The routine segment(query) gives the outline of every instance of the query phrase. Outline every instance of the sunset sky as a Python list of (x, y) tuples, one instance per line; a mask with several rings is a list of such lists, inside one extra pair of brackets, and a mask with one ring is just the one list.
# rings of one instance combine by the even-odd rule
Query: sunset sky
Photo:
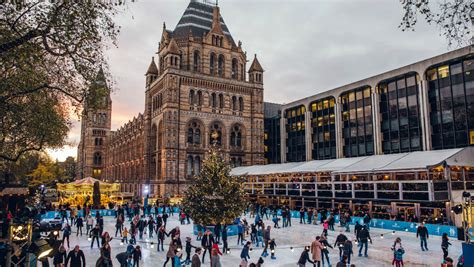
[[(256, 52), (265, 71), (264, 76), (265, 101), (270, 102), (285, 103), (352, 82), (446, 52), (457, 47), (449, 48), (445, 39), (439, 35), (436, 26), (425, 25), (421, 17), (415, 32), (403, 32), (398, 28), (403, 12), (399, 1), (392, 0), (220, 0), (219, 4), (223, 18), (235, 40), (241, 40), (250, 60)], [(112, 99), (112, 130), (116, 129), (144, 110), (144, 74), (151, 60), (157, 50), (164, 21), (168, 29), (174, 29), (190, 0), (139, 0), (128, 5), (128, 9), (117, 16), (117, 23), (122, 27), (118, 42), (118, 47), (106, 51), (114, 84)], [(52, 158), (62, 161), (68, 156), (76, 156), (76, 147), (79, 141), (80, 127), (76, 117), (68, 140), (73, 144), (57, 151), (48, 151)]]

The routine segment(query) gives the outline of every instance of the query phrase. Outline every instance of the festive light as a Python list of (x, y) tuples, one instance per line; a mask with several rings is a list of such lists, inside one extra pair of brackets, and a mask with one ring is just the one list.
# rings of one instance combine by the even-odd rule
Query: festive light
[(123, 246), (124, 244), (123, 240), (122, 242), (121, 240), (120, 245)]
[(88, 237), (88, 241), (91, 241), (93, 239), (90, 237)]
[(294, 248), (292, 247), (290, 247), (291, 252), (294, 252)]
[(408, 228), (405, 228), (405, 231), (408, 232)]
[(154, 243), (152, 242), (150, 246), (150, 248), (152, 248), (153, 250), (154, 246)]
[(380, 238), (383, 239), (384, 237), (383, 233), (382, 235), (381, 233)]

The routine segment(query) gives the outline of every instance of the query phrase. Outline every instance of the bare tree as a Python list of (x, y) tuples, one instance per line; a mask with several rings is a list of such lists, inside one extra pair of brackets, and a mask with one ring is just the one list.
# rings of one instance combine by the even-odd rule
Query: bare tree
[(400, 0), (402, 6), (404, 10), (404, 15), (399, 26), (403, 31), (410, 30), (414, 31), (418, 20), (418, 16), (421, 15), (428, 24), (433, 24), (437, 25), (440, 31), (440, 35), (444, 36), (447, 40), (449, 46), (455, 45), (462, 46), (470, 43), (471, 39), (473, 26), (472, 21), (474, 16), (473, 11), (474, 5), (472, 0)]

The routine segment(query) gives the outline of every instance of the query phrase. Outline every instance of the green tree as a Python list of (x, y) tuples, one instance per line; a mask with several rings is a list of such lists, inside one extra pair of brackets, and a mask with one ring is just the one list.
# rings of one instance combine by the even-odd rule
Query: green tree
[(186, 191), (183, 201), (183, 205), (190, 213), (191, 218), (197, 223), (203, 225), (210, 225), (218, 223), (225, 224), (231, 224), (238, 217), (242, 214), (247, 205), (245, 192), (242, 185), (242, 179), (230, 175), (230, 167), (228, 163), (224, 161), (222, 153), (213, 145), (207, 159), (203, 161), (203, 165), (200, 174), (194, 177), (194, 182)]
[(404, 13), (400, 27), (402, 31), (409, 30), (414, 31), (418, 20), (418, 15), (422, 15), (425, 21), (429, 24), (434, 24), (438, 26), (441, 34), (447, 39), (449, 45), (455, 43), (459, 46), (467, 44), (471, 41), (474, 18), (474, 3), (470, 0), (404, 0), (400, 0)]
[(87, 95), (88, 90), (102, 67), (107, 69), (107, 64), (103, 52), (108, 45), (115, 45), (119, 29), (112, 19), (117, 12), (117, 5), (111, 1), (22, 1), (6, 2), (0, 5), (0, 66), (0, 161), (16, 161), (25, 153), (32, 151), (41, 151), (46, 148), (57, 148), (63, 146), (70, 126), (71, 108), (80, 106)]
[(56, 177), (52, 169), (52, 165), (49, 163), (39, 163), (36, 169), (30, 174), (29, 175), (28, 187), (33, 188), (37, 188), (41, 185), (43, 185), (43, 184), (47, 186), (53, 184), (56, 178)]

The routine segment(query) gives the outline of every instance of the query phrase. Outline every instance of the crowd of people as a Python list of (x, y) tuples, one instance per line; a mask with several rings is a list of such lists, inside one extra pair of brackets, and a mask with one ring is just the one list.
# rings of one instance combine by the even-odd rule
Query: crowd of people
[[(62, 242), (52, 257), (53, 266), (85, 267), (87, 260), (80, 246), (71, 246), (70, 236), (74, 234), (79, 237), (86, 236), (91, 248), (98, 247), (101, 255), (95, 261), (95, 267), (112, 267), (113, 257), (110, 242), (115, 239), (126, 247), (126, 251), (120, 251), (114, 255), (121, 267), (139, 267), (142, 260), (141, 243), (153, 249), (156, 244), (156, 253), (163, 253), (164, 266), (179, 267), (183, 266), (200, 267), (208, 263), (212, 267), (221, 267), (221, 258), (230, 252), (228, 240), (228, 225), (197, 226), (196, 240), (189, 236), (183, 239), (179, 225), (168, 230), (168, 217), (176, 215), (181, 225), (191, 224), (191, 219), (185, 208), (153, 205), (143, 206), (138, 203), (115, 205), (114, 232), (106, 232), (104, 226), (104, 218), (97, 210), (93, 215), (90, 207), (76, 207), (64, 206), (57, 208), (62, 227), (60, 236), (59, 234), (49, 236)], [(354, 214), (349, 210), (320, 210), (302, 208), (298, 211), (292, 211), (287, 207), (277, 208), (270, 206), (261, 206), (257, 204), (249, 206), (244, 212), (243, 216), (236, 221), (237, 237), (237, 247), (241, 246), (240, 257), (240, 267), (262, 266), (267, 259), (271, 262), (277, 260), (277, 242), (271, 233), (275, 229), (291, 227), (296, 223), (303, 224), (322, 224), (322, 232), (314, 237), (313, 241), (305, 246), (291, 249), (302, 249), (297, 265), (301, 267), (308, 263), (314, 266), (331, 266), (330, 251), (336, 248), (339, 252), (336, 267), (353, 266), (354, 250), (358, 257), (368, 257), (369, 247), (372, 242), (370, 231), (370, 223), (372, 219), (368, 213), (364, 214), (362, 223), (356, 222), (351, 230), (351, 218)], [(403, 259), (406, 252), (401, 239), (397, 238), (392, 247), (392, 265), (399, 267), (404, 266)], [(418, 227), (416, 236), (420, 241), (421, 251), (428, 251), (429, 232), (422, 222)], [(450, 266), (453, 261), (449, 254), (450, 243), (447, 234), (443, 234), (442, 239), (443, 262)], [(262, 253), (251, 258), (251, 252), (254, 247), (263, 247)], [(340, 232), (335, 236), (336, 213), (339, 217)], [(42, 258), (43, 266), (49, 266), (49, 258)], [(352, 240), (347, 236), (352, 230), (356, 239)], [(328, 242), (331, 234), (335, 242)]]

